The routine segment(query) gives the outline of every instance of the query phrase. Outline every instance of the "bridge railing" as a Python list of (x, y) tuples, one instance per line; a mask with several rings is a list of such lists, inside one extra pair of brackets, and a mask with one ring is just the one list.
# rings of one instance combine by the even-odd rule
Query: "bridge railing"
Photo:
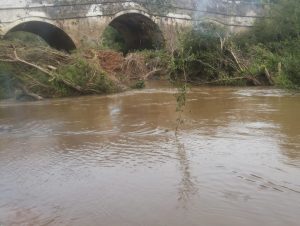
[[(56, 0), (50, 1), (42, 1), (41, 3), (33, 2), (30, 0), (23, 2), (27, 4), (16, 4), (17, 0), (10, 0), (9, 2), (5, 0), (5, 3), (0, 4), (0, 23), (1, 21), (1, 11), (17, 10), (42, 11), (52, 12), (56, 10), (66, 12), (68, 7), (73, 7), (69, 11), (69, 13), (57, 13), (52, 19), (74, 19), (88, 16), (80, 13), (82, 8), (88, 8), (94, 5), (98, 5), (105, 9), (101, 11), (101, 16), (112, 16), (119, 12), (116, 10), (107, 11), (106, 8), (118, 8), (118, 5), (125, 5), (130, 7), (130, 4), (138, 4), (147, 10), (147, 13), (153, 16), (185, 20), (196, 21), (194, 22), (202, 21), (204, 17), (214, 19), (225, 25), (235, 26), (241, 26), (238, 23), (234, 24), (234, 23), (229, 24), (226, 20), (229, 20), (233, 18), (238, 18), (238, 21), (244, 21), (264, 18), (264, 9), (267, 5), (272, 4), (272, 0), (207, 0), (204, 4), (194, 0), (115, 0), (66, 0), (62, 1)], [(187, 17), (179, 16), (177, 15), (188, 15)], [(95, 14), (92, 16), (100, 16), (100, 15)], [(247, 26), (244, 22), (243, 26)]]

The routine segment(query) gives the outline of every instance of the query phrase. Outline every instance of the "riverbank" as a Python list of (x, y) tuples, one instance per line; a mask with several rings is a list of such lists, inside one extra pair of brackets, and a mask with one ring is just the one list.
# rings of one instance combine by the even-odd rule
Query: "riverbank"
[[(1, 40), (0, 44), (2, 52), (0, 59), (0, 99), (15, 98), (19, 100), (41, 100), (45, 98), (53, 98), (73, 96), (116, 93), (135, 88), (144, 88), (146, 80), (153, 79), (159, 79), (170, 80), (171, 82), (188, 83), (200, 85), (236, 85), (240, 86), (253, 85), (257, 86), (264, 85), (274, 85), (273, 79), (265, 67), (265, 73), (257, 76), (248, 72), (245, 65), (237, 53), (232, 49), (224, 49), (224, 53), (220, 54), (216, 48), (211, 48), (205, 52), (213, 55), (213, 60), (206, 55), (204, 59), (200, 56), (187, 50), (179, 51), (172, 53), (165, 50), (146, 50), (125, 54), (109, 49), (82, 49), (71, 53), (67, 53), (56, 50), (46, 46), (36, 46), (32, 43), (27, 43)], [(214, 43), (205, 42), (212, 46), (215, 44), (218, 49), (218, 43)], [(194, 45), (184, 40), (185, 45)], [(216, 41), (210, 37), (210, 42)], [(199, 40), (198, 44), (202, 44)], [(219, 63), (223, 60), (223, 64)]]
[[(177, 36), (178, 43), (173, 50), (143, 50), (127, 52), (121, 52), (120, 45), (112, 43), (87, 49), (79, 49), (71, 53), (65, 53), (50, 48), (38, 39), (22, 34), (17, 35), (28, 42), (21, 42), (13, 39), (7, 40), (0, 40), (0, 98), (14, 97), (21, 100), (26, 99), (37, 99), (84, 95), (115, 93), (134, 88), (144, 88), (146, 80), (154, 78), (163, 78), (171, 81), (180, 87), (184, 84), (183, 94), (186, 89), (186, 84), (190, 83), (194, 85), (251, 86), (272, 86), (296, 90), (300, 90), (300, 20), (296, 13), (300, 11), (300, 3), (295, 0), (288, 1), (279, 1), (277, 5), (273, 5), (266, 14), (267, 18), (255, 22), (254, 26), (246, 32), (238, 34), (231, 34), (226, 28), (214, 23), (203, 23), (195, 25), (191, 30)], [(110, 40), (119, 40), (117, 33), (111, 33), (107, 36)]]
[(0, 65), (0, 99), (15, 98), (19, 100), (40, 100), (46, 98), (51, 98), (86, 95), (115, 93), (134, 88), (144, 88), (146, 79), (166, 79), (172, 82), (185, 83), (196, 85), (249, 86), (274, 86), (286, 88), (297, 88), (297, 81), (289, 80), (284, 71), (285, 64), (263, 45), (253, 45), (244, 52), (230, 41), (213, 36), (208, 37), (198, 30), (193, 30), (182, 38), (182, 48), (173, 53), (162, 50), (147, 50), (126, 54), (108, 49), (90, 49), (78, 50), (72, 53), (66, 53), (43, 46), (35, 46), (31, 43), (24, 43), (8, 41), (0, 41), (1, 50)]

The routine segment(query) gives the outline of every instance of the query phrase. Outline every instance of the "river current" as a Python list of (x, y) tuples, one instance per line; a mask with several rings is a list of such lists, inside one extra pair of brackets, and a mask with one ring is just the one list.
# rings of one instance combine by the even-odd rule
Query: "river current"
[(175, 136), (178, 114), (176, 112), (175, 89), (167, 85), (149, 84), (148, 88), (138, 91), (129, 91), (121, 94), (60, 99), (24, 103), (8, 101), (0, 102), (0, 226), (23, 225), (102, 226), (250, 226), (258, 225), (271, 226), (299, 226), (300, 219), (300, 95), (281, 90), (265, 88), (192, 87), (187, 96), (187, 103), (182, 116), (184, 122)]

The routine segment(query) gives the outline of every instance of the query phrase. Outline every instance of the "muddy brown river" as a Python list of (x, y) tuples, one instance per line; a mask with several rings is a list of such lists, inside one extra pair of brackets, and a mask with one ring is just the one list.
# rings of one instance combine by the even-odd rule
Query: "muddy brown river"
[(197, 87), (191, 88), (183, 116), (184, 122), (176, 137), (174, 132), (177, 116), (174, 94), (177, 90), (165, 85), (150, 84), (147, 89), (114, 95), (60, 99), (37, 102), (18, 103), (10, 101), (0, 101), (0, 226), (47, 225), (76, 226), (266, 226), (298, 226), (300, 221), (300, 95), (276, 89), (262, 88), (227, 88)]

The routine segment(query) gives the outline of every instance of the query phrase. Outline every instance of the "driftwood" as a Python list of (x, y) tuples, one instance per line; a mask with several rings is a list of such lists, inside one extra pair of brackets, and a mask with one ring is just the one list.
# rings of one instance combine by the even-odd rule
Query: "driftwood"
[(15, 59), (13, 59), (17, 62), (20, 62), (27, 65), (37, 69), (48, 75), (52, 77), (52, 74), (47, 70), (39, 66), (26, 61), (18, 57), (20, 56), (17, 55), (17, 51), (14, 47), (14, 55)]
[(25, 74), (24, 75), (31, 80), (37, 85), (41, 87), (48, 88), (46, 89), (50, 89), (52, 88), (42, 83), (34, 78), (28, 74), (27, 73)]
[(244, 76), (242, 77), (237, 77), (229, 79), (220, 79), (211, 81), (203, 82), (199, 82), (191, 80), (188, 80), (188, 82), (196, 85), (205, 85), (214, 84), (222, 82), (229, 81), (239, 80), (246, 79)]
[(263, 84), (261, 82), (254, 77), (252, 76), (247, 76), (247, 78), (246, 76), (247, 80), (251, 81), (253, 84), (253, 85), (257, 86), (261, 86)]
[(280, 61), (278, 64), (278, 74), (281, 75), (282, 71), (282, 63)]
[(195, 60), (203, 65), (208, 67), (215, 71), (219, 71), (211, 65), (199, 59)]
[(238, 68), (242, 73), (244, 70), (241, 65), (237, 57), (234, 53), (233, 50), (229, 49), (228, 50), (232, 57), (234, 61), (238, 67)]
[(47, 65), (47, 68), (53, 71), (57, 70), (57, 67), (55, 67), (51, 65)]
[(257, 79), (252, 76), (242, 76), (238, 77), (228, 78), (223, 79), (219, 79), (211, 81), (205, 82), (198, 82), (190, 80), (187, 82), (189, 82), (196, 85), (203, 85), (216, 84), (222, 82), (230, 81), (243, 80), (247, 80), (253, 83), (253, 84), (258, 86), (262, 84), (257, 80)]
[(217, 34), (219, 38), (220, 43), (220, 47), (221, 51), (223, 51), (226, 41), (226, 37), (222, 37), (218, 32)]
[(43, 100), (44, 98), (36, 94), (29, 91), (24, 85), (18, 84), (17, 86), (22, 90), (23, 94), (34, 99), (35, 100)]
[(145, 80), (146, 80), (150, 77), (162, 71), (162, 69), (155, 69), (151, 71), (146, 74), (143, 78)]
[(267, 78), (270, 85), (274, 85), (274, 81), (269, 72), (267, 68), (268, 67), (264, 67), (264, 73), (266, 77)]
[[(40, 66), (29, 62), (19, 57), (17, 53), (17, 49), (14, 47), (13, 46), (14, 50), (13, 53), (14, 57), (8, 57), (11, 59), (0, 59), (0, 61), (5, 62), (18, 62), (34, 68), (42, 72), (47, 75), (52, 79), (56, 79), (60, 82), (61, 82), (67, 86), (78, 92), (83, 93), (88, 92), (88, 90), (85, 90), (81, 87), (77, 85), (71, 84), (73, 83), (65, 79), (61, 78), (62, 77), (58, 75), (53, 73), (50, 71)], [(49, 65), (46, 66), (52, 70), (56, 70), (56, 67)], [(23, 88), (22, 90), (24, 91)]]
[(121, 69), (128, 78), (132, 79), (135, 77), (139, 77), (139, 79), (142, 75), (147, 73), (147, 67), (145, 63), (145, 58), (142, 56), (135, 53), (130, 53), (125, 59), (121, 67)]

